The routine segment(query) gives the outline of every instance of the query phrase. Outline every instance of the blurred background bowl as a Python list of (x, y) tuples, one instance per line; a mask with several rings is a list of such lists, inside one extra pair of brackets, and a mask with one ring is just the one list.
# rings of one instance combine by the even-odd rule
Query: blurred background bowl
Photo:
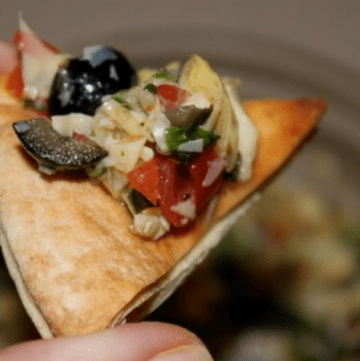
[[(4, 40), (9, 40), (17, 25), (17, 14), (21, 9), (25, 19), (38, 34), (58, 45), (65, 51), (78, 54), (83, 46), (104, 43), (120, 48), (136, 66), (160, 66), (173, 59), (184, 60), (190, 53), (198, 53), (208, 59), (221, 74), (237, 76), (244, 82), (239, 91), (243, 98), (323, 96), (329, 101), (329, 108), (315, 136), (310, 143), (265, 193), (262, 199), (246, 217), (238, 223), (211, 256), (167, 302), (149, 318), (182, 324), (200, 335), (217, 359), (228, 360), (254, 359), (269, 360), (341, 359), (355, 357), (360, 342), (359, 261), (359, 215), (360, 103), (360, 44), (355, 36), (360, 30), (359, 14), (360, 4), (356, 1), (339, 2), (334, 0), (298, 1), (277, 0), (267, 1), (152, 1), (55, 1), (43, 3), (39, 0), (28, 2), (17, 0), (6, 5), (7, 11), (0, 14), (0, 32)], [(0, 347), (38, 336), (21, 307), (5, 269), (2, 264), (0, 296)]]

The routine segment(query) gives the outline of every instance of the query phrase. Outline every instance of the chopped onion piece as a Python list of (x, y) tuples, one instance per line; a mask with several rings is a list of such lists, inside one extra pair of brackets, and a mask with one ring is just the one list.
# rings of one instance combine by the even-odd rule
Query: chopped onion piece
[(204, 145), (204, 141), (201, 137), (200, 139), (192, 140), (190, 140), (186, 142), (180, 144), (177, 148), (178, 151), (191, 152), (201, 153), (203, 150)]
[(226, 161), (222, 158), (218, 158), (216, 159), (208, 162), (208, 171), (202, 183), (202, 187), (207, 187), (211, 185), (217, 179), (224, 169), (226, 165)]
[(100, 114), (95, 114), (95, 123), (97, 127), (103, 127), (108, 128), (112, 130), (116, 129), (115, 128), (116, 123), (108, 116), (104, 115), (106, 114), (98, 113)]
[(123, 129), (129, 134), (135, 134), (133, 135), (139, 134), (143, 135), (147, 133), (147, 129), (146, 124), (142, 124), (137, 120), (140, 118), (135, 118), (132, 112), (131, 112), (125, 107), (114, 99), (108, 99), (107, 97), (97, 112), (102, 113), (111, 118), (115, 120), (118, 127)]
[(111, 97), (109, 96), (107, 96), (102, 98), (102, 105), (101, 107), (105, 114), (110, 116), (114, 113), (115, 109), (119, 106), (119, 103)]
[(93, 140), (97, 142), (99, 145), (104, 146), (105, 143), (108, 138), (113, 138), (113, 132), (112, 130), (105, 127), (98, 127), (94, 133)]
[(115, 140), (109, 144), (109, 143), (104, 145), (105, 149), (108, 150), (110, 158), (114, 159), (116, 163), (115, 163), (114, 167), (120, 171), (127, 173), (133, 170), (138, 160), (142, 153), (142, 149), (146, 141), (146, 137), (141, 137), (135, 140), (123, 140), (121, 141)]
[(133, 224), (133, 231), (141, 236), (149, 238), (156, 240), (160, 238), (170, 230), (170, 223), (162, 215), (158, 216), (149, 214), (140, 213), (134, 215)]
[(146, 68), (142, 68), (137, 72), (138, 82), (142, 84), (150, 80), (158, 71), (157, 69)]
[(23, 48), (22, 49), (22, 74), (24, 85), (24, 96), (32, 100), (36, 100), (37, 98), (46, 99), (49, 97), (52, 84), (59, 67), (71, 56), (67, 54), (56, 54), (45, 46), (41, 40), (30, 28), (20, 15), (20, 24), (19, 28), (22, 33)]
[(121, 199), (121, 192), (128, 183), (128, 180), (126, 176), (120, 172), (113, 168), (108, 168), (107, 170), (100, 178), (102, 182), (109, 191), (114, 198), (117, 199)]
[(116, 127), (116, 122), (113, 120), (108, 116), (101, 112), (96, 112), (93, 119), (93, 138), (98, 144), (103, 146), (103, 145), (105, 141), (110, 135), (112, 138), (115, 133)]
[(196, 215), (196, 206), (193, 199), (191, 198), (190, 198), (182, 202), (180, 202), (170, 207), (170, 210), (191, 220), (195, 219)]
[(100, 167), (102, 167), (107, 168), (112, 167), (116, 165), (116, 159), (110, 156), (108, 156), (104, 158), (98, 163), (99, 168)]
[(230, 100), (234, 113), (239, 125), (239, 150), (241, 158), (241, 162), (239, 175), (239, 179), (244, 182), (250, 179), (252, 175), (252, 165), (256, 155), (258, 135), (258, 130), (246, 113), (238, 96), (237, 89), (238, 83), (235, 79), (229, 78), (224, 78), (224, 82), (225, 88)]
[(153, 78), (151, 82), (156, 86), (158, 86), (164, 84), (174, 85), (178, 87), (178, 84), (175, 82), (167, 78)]
[(202, 109), (206, 109), (211, 107), (211, 104), (204, 94), (200, 92), (197, 92), (193, 94), (189, 96), (188, 96), (182, 104), (182, 106), (189, 106), (193, 105), (197, 108)]
[(205, 223), (210, 224), (212, 223), (215, 210), (219, 200), (219, 196), (217, 195), (215, 195), (210, 201), (207, 207), (205, 217)]
[(150, 147), (144, 146), (142, 150), (141, 157), (145, 162), (151, 160), (154, 156), (154, 151)]
[(150, 110), (155, 106), (155, 103), (156, 95), (147, 90), (143, 88), (140, 88), (138, 92), (138, 98), (142, 108), (146, 111), (148, 112)]
[(143, 113), (138, 111), (130, 110), (130, 113), (134, 120), (136, 120), (140, 125), (145, 123), (146, 119), (146, 115)]
[(112, 169), (112, 192), (118, 197), (120, 196), (121, 192), (128, 182), (127, 178), (120, 172), (119, 172), (114, 169)]
[(171, 75), (175, 75), (178, 76), (181, 68), (181, 62), (179, 61), (170, 61), (165, 67), (166, 71)]
[(159, 112), (158, 116), (153, 120), (150, 126), (150, 129), (153, 135), (157, 145), (159, 149), (162, 154), (169, 154), (170, 152), (165, 139), (166, 131), (171, 125), (170, 121), (167, 118), (164, 114)]
[(93, 117), (80, 113), (70, 113), (72, 114), (65, 115), (53, 116), (51, 117), (53, 127), (57, 132), (64, 136), (72, 136), (73, 132), (80, 134), (86, 135), (90, 135), (92, 131)]

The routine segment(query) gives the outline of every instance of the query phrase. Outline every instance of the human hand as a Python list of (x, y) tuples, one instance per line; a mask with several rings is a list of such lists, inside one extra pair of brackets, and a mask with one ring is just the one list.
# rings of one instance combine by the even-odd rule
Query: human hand
[(178, 326), (154, 322), (145, 322), (122, 325), (93, 335), (60, 338), (48, 340), (37, 340), (16, 345), (0, 350), (0, 361), (78, 361), (82, 360), (91, 361), (193, 361), (209, 361), (213, 360), (206, 348), (196, 336), (188, 331)]

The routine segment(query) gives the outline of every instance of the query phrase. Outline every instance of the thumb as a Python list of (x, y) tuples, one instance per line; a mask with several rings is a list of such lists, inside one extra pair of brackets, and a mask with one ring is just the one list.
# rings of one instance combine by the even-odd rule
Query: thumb
[(178, 326), (154, 322), (145, 322), (122, 325), (93, 335), (60, 338), (49, 340), (37, 340), (9, 347), (0, 351), (0, 360), (5, 361), (35, 361), (39, 360), (46, 361), (73, 361), (77, 360), (98, 361), (193, 361), (213, 361), (208, 351), (199, 339), (192, 333)]

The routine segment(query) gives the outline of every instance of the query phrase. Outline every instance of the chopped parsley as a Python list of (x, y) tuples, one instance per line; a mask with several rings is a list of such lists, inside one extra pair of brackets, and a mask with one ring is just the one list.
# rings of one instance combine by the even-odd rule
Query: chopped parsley
[(191, 160), (197, 153), (187, 152), (177, 150), (179, 145), (188, 141), (193, 140), (199, 139), (203, 139), (205, 148), (214, 143), (219, 137), (218, 135), (213, 132), (205, 130), (199, 127), (192, 127), (179, 128), (173, 127), (169, 127), (165, 137), (166, 143), (168, 147), (171, 152), (179, 157), (181, 161), (187, 162)]
[(98, 167), (100, 168), (96, 168), (92, 170), (88, 171), (88, 175), (93, 178), (96, 178), (101, 176), (106, 173), (107, 169), (108, 168), (102, 167)]
[(177, 78), (176, 76), (168, 74), (164, 72), (159, 72), (154, 75), (155, 80), (156, 79), (165, 79), (170, 80), (176, 82)]
[(122, 98), (120, 94), (119, 93), (115, 95), (114, 94), (113, 99), (116, 101), (120, 103), (126, 108), (130, 110), (131, 110), (131, 107), (126, 100)]
[(157, 94), (157, 87), (153, 84), (151, 83), (147, 85), (143, 88), (146, 90), (150, 92), (150, 93)]

